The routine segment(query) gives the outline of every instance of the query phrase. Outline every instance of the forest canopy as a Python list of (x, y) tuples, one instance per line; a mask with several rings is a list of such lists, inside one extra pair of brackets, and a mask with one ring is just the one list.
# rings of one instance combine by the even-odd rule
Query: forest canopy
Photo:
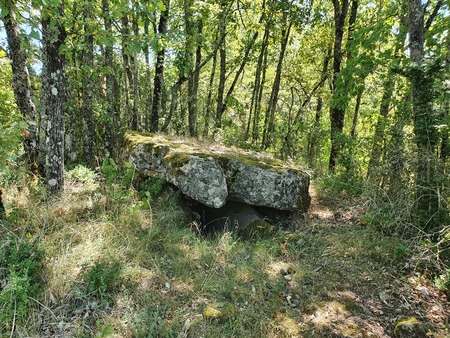
[(44, 174), (50, 193), (63, 190), (64, 164), (83, 163), (95, 167), (106, 157), (120, 157), (123, 134), (127, 129), (175, 134), (214, 140), (250, 149), (269, 152), (282, 159), (290, 159), (310, 166), (318, 176), (331, 174), (344, 184), (340, 189), (358, 190), (364, 182), (394, 193), (406, 187), (414, 194), (413, 202), (424, 227), (448, 203), (442, 192), (447, 190), (448, 125), (449, 117), (450, 18), (448, 1), (433, 0), (423, 3), (419, 0), (374, 2), (357, 0), (305, 1), (288, 0), (236, 1), (215, 0), (203, 1), (184, 0), (142, 1), (19, 1), (3, 0), (0, 4), (4, 35), (2, 65), (8, 75), (8, 58), (12, 67), (12, 86), (18, 111), (11, 107), (12, 95), (6, 91), (1, 121), (2, 131), (16, 128), (19, 133), (5, 134), (7, 140), (23, 136), (25, 153), (29, 165)]

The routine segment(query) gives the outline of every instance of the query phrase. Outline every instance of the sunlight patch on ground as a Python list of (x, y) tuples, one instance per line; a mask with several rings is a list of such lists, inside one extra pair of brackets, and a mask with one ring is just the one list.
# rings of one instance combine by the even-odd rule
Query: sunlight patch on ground
[(272, 278), (276, 278), (280, 276), (282, 274), (290, 274), (295, 272), (294, 266), (290, 263), (287, 263), (283, 261), (276, 261), (268, 265), (265, 271), (269, 277), (270, 276)]
[(301, 334), (301, 326), (293, 319), (287, 315), (283, 313), (278, 313), (275, 318), (271, 323), (274, 331), (274, 335), (270, 335), (269, 337), (294, 337), (299, 338), (303, 337)]

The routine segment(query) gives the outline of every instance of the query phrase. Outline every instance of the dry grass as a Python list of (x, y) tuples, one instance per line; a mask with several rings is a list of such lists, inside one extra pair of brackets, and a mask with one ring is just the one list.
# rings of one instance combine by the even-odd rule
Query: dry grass
[[(38, 185), (30, 187), (29, 182), (10, 188), (6, 201), (9, 212), (9, 227), (39, 241), (46, 253), (45, 292), (36, 297), (28, 316), (17, 322), (14, 333), (18, 337), (319, 337), (359, 336), (390, 337), (398, 316), (419, 313), (421, 321), (429, 324), (430, 334), (448, 333), (448, 319), (432, 316), (432, 310), (445, 314), (445, 303), (433, 297), (435, 309), (428, 308), (431, 297), (418, 304), (404, 297), (409, 292), (422, 292), (405, 279), (401, 279), (406, 258), (395, 254), (395, 248), (401, 244), (396, 237), (385, 237), (344, 217), (336, 218), (334, 213), (324, 207), (311, 212), (314, 218), (299, 224), (289, 233), (279, 230), (273, 239), (249, 243), (236, 238), (227, 233), (217, 238), (202, 238), (190, 229), (188, 220), (178, 204), (176, 193), (168, 190), (155, 199), (151, 210), (142, 207), (136, 193), (117, 185), (107, 186), (97, 182), (80, 183), (73, 179), (68, 181), (66, 192), (56, 201), (47, 202)], [(110, 291), (106, 301), (85, 294), (83, 273), (100, 261), (121, 262), (120, 284)], [(428, 297), (436, 290), (427, 283)], [(441, 311), (435, 310), (440, 303)]]

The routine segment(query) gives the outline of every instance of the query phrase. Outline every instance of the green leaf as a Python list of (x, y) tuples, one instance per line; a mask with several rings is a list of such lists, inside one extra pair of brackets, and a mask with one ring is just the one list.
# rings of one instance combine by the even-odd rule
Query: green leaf
[(31, 29), (31, 33), (30, 31), (29, 37), (36, 40), (40, 40), (40, 36), (39, 32), (33, 29), (32, 31)]

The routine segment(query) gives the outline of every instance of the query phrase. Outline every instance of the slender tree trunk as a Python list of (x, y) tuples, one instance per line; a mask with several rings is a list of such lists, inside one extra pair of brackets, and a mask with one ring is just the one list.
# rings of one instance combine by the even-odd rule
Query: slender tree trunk
[(323, 100), (321, 95), (319, 95), (317, 101), (315, 114), (314, 123), (310, 137), (308, 141), (308, 159), (311, 164), (315, 163), (315, 159), (317, 155), (317, 151), (318, 133), (319, 129), (322, 110), (323, 104)]
[[(404, 103), (397, 113), (395, 119), (395, 123), (392, 128), (390, 145), (386, 146), (387, 152), (386, 156), (389, 169), (389, 175), (387, 179), (388, 191), (390, 195), (395, 195), (399, 190), (404, 188), (405, 182), (402, 175), (406, 162), (404, 141), (405, 137), (403, 129), (406, 123), (406, 120), (404, 116), (409, 108), (405, 102), (411, 98), (405, 97)], [(382, 187), (383, 189), (386, 184), (383, 180)]]
[(262, 102), (263, 93), (265, 84), (267, 67), (268, 63), (267, 61), (268, 57), (268, 41), (270, 35), (268, 30), (267, 39), (263, 43), (265, 46), (262, 51), (263, 55), (262, 66), (262, 73), (258, 91), (257, 96), (255, 99), (255, 103), (254, 118), (252, 134), (252, 143), (257, 145), (259, 138), (260, 128), (259, 128), (261, 112)]
[(308, 158), (310, 162), (314, 164), (317, 153), (318, 133), (319, 135), (320, 122), (322, 111), (323, 105), (323, 101), (321, 93), (321, 90), (325, 83), (325, 82), (329, 75), (328, 74), (329, 63), (331, 58), (332, 51), (330, 46), (324, 58), (321, 73), (321, 83), (319, 83), (320, 86), (316, 89), (320, 91), (317, 101), (314, 122), (311, 132), (309, 133), (307, 150), (308, 148)]
[[(140, 130), (139, 105), (139, 70), (137, 57), (137, 53), (134, 51), (131, 57), (132, 77), (133, 80), (132, 93), (133, 102), (132, 109), (131, 128), (134, 130)], [(136, 3), (134, 5), (134, 10), (132, 14), (132, 23), (133, 33), (135, 37), (139, 37), (139, 29), (137, 12)]]
[(233, 93), (239, 79), (249, 59), (249, 56), (255, 41), (256, 41), (258, 33), (256, 32), (255, 32), (246, 47), (244, 54), (243, 59), (238, 70), (235, 74), (234, 78), (228, 90), (222, 105), (221, 104), (221, 109), (218, 113), (220, 114), (217, 117), (220, 122), (224, 113), (227, 107), (227, 104), (229, 100)]
[(46, 64), (46, 71), (43, 91), (45, 96), (46, 114), (48, 119), (46, 145), (47, 149), (46, 164), (46, 171), (47, 189), (50, 195), (56, 194), (64, 189), (64, 111), (65, 89), (64, 64), (64, 57), (60, 49), (65, 40), (66, 34), (63, 25), (55, 20), (55, 17), (63, 17), (63, 2), (58, 9), (60, 13), (53, 13), (52, 18), (48, 14), (42, 17), (43, 45), (44, 61)]
[(266, 51), (268, 44), (269, 35), (270, 31), (268, 23), (265, 28), (260, 51), (255, 72), (255, 77), (253, 89), (247, 126), (244, 138), (247, 141), (250, 131), (252, 119), (253, 121), (253, 129), (256, 129), (255, 124), (259, 119), (259, 115), (256, 121), (256, 116), (257, 114), (256, 109), (259, 98), (261, 82), (261, 76), (263, 68), (263, 62), (265, 53), (266, 55)]
[(267, 149), (270, 145), (270, 139), (274, 129), (275, 113), (278, 100), (279, 89), (280, 87), (283, 64), (285, 54), (289, 38), (290, 32), (292, 26), (292, 22), (290, 22), (287, 28), (282, 30), (282, 40), (280, 53), (277, 66), (276, 73), (272, 90), (268, 105), (266, 112), (263, 135), (262, 144), (262, 148)]
[[(187, 40), (188, 46), (187, 54), (189, 55), (188, 61), (189, 65), (192, 65), (193, 54), (192, 52), (194, 45), (196, 45), (195, 58), (195, 68), (198, 68), (201, 62), (202, 54), (202, 48), (200, 38), (202, 34), (203, 26), (202, 20), (200, 19), (194, 22), (192, 18), (191, 0), (184, 0), (189, 5), (189, 9), (185, 9), (186, 32), (192, 37)], [(188, 123), (190, 136), (197, 137), (198, 130), (197, 129), (197, 98), (200, 72), (194, 72), (188, 80)]]
[[(391, 67), (388, 71), (386, 80), (383, 85), (383, 93), (379, 110), (379, 116), (375, 128), (371, 152), (368, 167), (367, 178), (371, 180), (381, 176), (377, 175), (377, 171), (379, 168), (382, 155), (384, 151), (383, 146), (383, 142), (385, 135), (385, 127), (387, 118), (389, 113), (396, 82), (395, 75), (391, 68), (393, 65), (399, 61), (397, 55), (392, 63), (391, 62)], [(404, 47), (407, 29), (404, 15), (402, 17), (399, 30), (396, 38), (397, 44), (394, 53), (396, 56)]]
[(204, 137), (208, 136), (209, 130), (209, 124), (213, 111), (212, 94), (215, 75), (217, 60), (217, 53), (215, 53), (213, 57), (213, 62), (210, 76), (209, 81), (208, 93), (206, 105), (205, 119), (204, 124), (203, 135)]
[[(117, 95), (119, 88), (114, 72), (113, 65), (113, 49), (112, 45), (106, 45), (104, 49), (104, 58), (106, 73), (106, 109), (108, 122), (107, 123), (107, 133), (105, 145), (110, 155), (113, 156), (118, 143), (119, 116), (119, 95)], [(102, 12), (106, 34), (107, 34), (110, 39), (112, 36), (112, 20), (108, 0), (102, 0)]]
[(92, 17), (92, 9), (88, 3), (84, 3), (85, 7), (83, 11), (85, 23), (84, 24), (84, 63), (85, 67), (83, 68), (83, 89), (82, 87), (83, 104), (82, 108), (86, 130), (84, 141), (84, 158), (87, 163), (92, 166), (95, 162), (94, 147), (94, 142), (95, 128), (93, 112), (93, 82), (92, 78), (94, 70), (94, 40), (92, 23), (94, 19)]
[(333, 0), (335, 32), (334, 41), (333, 71), (332, 88), (332, 93), (335, 98), (330, 110), (331, 130), (330, 138), (331, 142), (331, 148), (328, 167), (330, 172), (335, 172), (337, 158), (338, 158), (341, 146), (339, 138), (343, 131), (345, 114), (345, 105), (337, 99), (338, 85), (338, 79), (341, 69), (341, 65), (343, 57), (342, 47), (345, 23), (348, 11), (348, 7), (349, 5), (348, 0), (342, 0), (342, 3), (338, 0)]
[[(226, 76), (226, 50), (225, 39), (220, 47), (219, 54), (219, 79), (217, 100), (216, 111), (216, 128), (220, 129), (223, 111), (225, 86)], [(222, 0), (221, 5), (221, 12), (219, 16), (219, 36), (226, 36), (226, 2)]]
[[(445, 164), (449, 155), (449, 128), (447, 127), (443, 134), (441, 141), (440, 150), (440, 159), (445, 169)], [(447, 30), (447, 38), (446, 45), (447, 49), (446, 62), (445, 69), (447, 70), (447, 74), (450, 74), (450, 30)], [(447, 117), (450, 116), (450, 103), (448, 99), (444, 105), (444, 111)], [(450, 94), (450, 83), (447, 83), (445, 90)]]
[(351, 138), (356, 138), (356, 129), (358, 121), (359, 113), (362, 98), (363, 90), (364, 92), (363, 88), (362, 88), (358, 90), (356, 101), (353, 118), (352, 122), (352, 126), (350, 134)]
[(126, 12), (122, 14), (121, 20), (122, 26), (122, 57), (125, 76), (123, 77), (124, 81), (125, 112), (127, 117), (126, 122), (131, 121), (131, 128), (135, 130), (137, 129), (137, 118), (135, 119), (132, 109), (134, 99), (133, 94), (133, 87), (134, 89), (133, 80), (133, 74), (132, 67), (133, 62), (131, 61), (132, 57), (130, 52), (129, 43), (131, 36), (129, 24), (129, 14), (127, 10)]
[(6, 14), (2, 19), (5, 27), (9, 49), (9, 55), (12, 61), (13, 87), (15, 99), (20, 112), (29, 124), (28, 131), (25, 135), (24, 142), (24, 148), (28, 166), (33, 170), (37, 170), (38, 162), (38, 136), (36, 118), (36, 109), (32, 99), (30, 81), (26, 64), (26, 56), (21, 46), (20, 31), (16, 18), (15, 7), (12, 0), (5, 0), (4, 5), (6, 10)]
[(371, 153), (368, 166), (367, 178), (371, 179), (377, 177), (376, 170), (379, 168), (380, 160), (383, 149), (382, 145), (384, 137), (384, 132), (386, 120), (390, 110), (390, 106), (395, 85), (395, 80), (394, 76), (390, 70), (387, 79), (383, 87), (383, 93), (380, 106), (379, 115), (375, 129)]
[[(150, 60), (150, 51), (149, 44), (147, 44), (145, 54), (146, 74), (145, 78), (148, 85), (146, 88), (145, 96), (147, 97), (146, 102), (144, 110), (144, 127), (145, 131), (150, 131), (150, 118), (152, 103), (151, 69)], [(149, 35), (149, 23), (150, 23), (149, 19), (145, 19), (144, 24), (144, 33), (147, 39)]]
[(436, 128), (435, 127), (437, 123), (434, 118), (431, 107), (432, 93), (432, 89), (434, 78), (433, 74), (427, 73), (420, 65), (425, 62), (424, 55), (425, 33), (424, 10), (424, 6), (420, 0), (409, 0), (409, 45), (410, 59), (414, 66), (409, 75), (412, 93), (414, 131), (417, 148), (418, 161), (416, 175), (417, 210), (422, 213), (429, 215), (433, 215), (437, 209), (437, 195), (435, 191), (436, 169), (435, 149), (438, 140)]
[[(163, 44), (159, 49), (157, 55), (155, 71), (154, 84), (153, 88), (154, 88), (153, 96), (152, 109), (151, 123), (150, 128), (151, 132), (157, 132), (159, 127), (159, 117), (161, 109), (161, 100), (163, 88), (163, 79), (164, 71), (165, 53), (166, 49)], [(161, 14), (158, 27), (158, 32), (163, 38), (166, 34), (167, 30), (167, 25), (169, 16), (170, 0), (164, 0), (165, 10)]]

